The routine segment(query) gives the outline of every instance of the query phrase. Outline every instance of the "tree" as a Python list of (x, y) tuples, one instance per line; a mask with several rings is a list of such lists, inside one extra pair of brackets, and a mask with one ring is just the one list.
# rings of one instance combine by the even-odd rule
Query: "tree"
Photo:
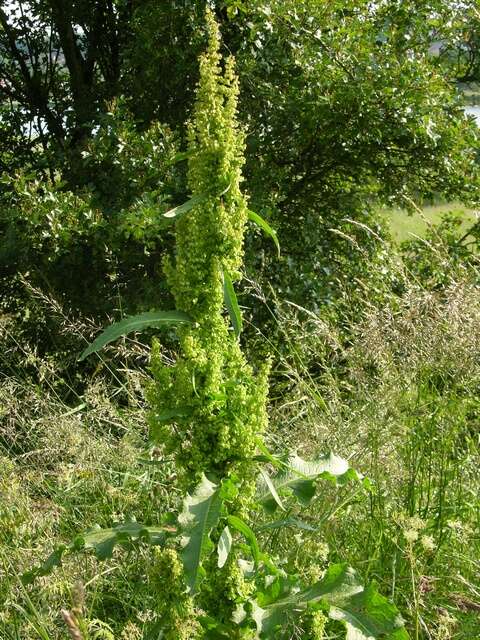
[[(129, 35), (128, 26), (132, 11), (131, 2), (114, 3), (110, 0), (65, 3), (55, 0), (29, 2), (4, 2), (0, 8), (0, 98), (4, 104), (8, 104), (15, 116), (9, 124), (17, 130), (28, 127), (28, 142), (24, 150), (24, 158), (32, 161), (32, 157), (39, 152), (38, 144), (45, 154), (61, 151), (64, 155), (79, 145), (90, 135), (98, 113), (105, 110), (105, 103), (118, 94), (123, 50)], [(53, 161), (49, 158), (50, 168)]]
[[(243, 2), (231, 0), (217, 3), (216, 14), (225, 35), (224, 49), (236, 55), (241, 85), (240, 119), (248, 129), (245, 174), (253, 208), (278, 226), (287, 259), (279, 265), (252, 243), (248, 263), (282, 286), (282, 292), (304, 304), (334, 302), (343, 285), (372, 275), (371, 260), (379, 257), (377, 204), (406, 205), (417, 197), (475, 200), (478, 182), (476, 155), (478, 132), (463, 116), (461, 101), (449, 81), (449, 72), (428, 52), (432, 38), (447, 38), (462, 16), (443, 0), (375, 4), (345, 0), (322, 3), (311, 0), (279, 0)], [(2, 124), (6, 134), (1, 160), (10, 174), (17, 165), (61, 175), (60, 190), (70, 189), (102, 212), (106, 220), (95, 241), (104, 247), (124, 219), (151, 217), (152, 206), (181, 203), (189, 194), (183, 165), (177, 164), (174, 185), (155, 187), (155, 171), (149, 172), (149, 180), (137, 182), (124, 152), (124, 139), (117, 134), (123, 127), (141, 139), (160, 119), (182, 138), (197, 75), (196, 57), (206, 38), (201, 16), (205, 3), (198, 0), (164, 3), (147, 0), (141, 3), (75, 2), (61, 17), (54, 0), (38, 0), (27, 13), (19, 2), (3, 12), (5, 24), (0, 36), (3, 59), (4, 109), (12, 105)], [(159, 255), (172, 246), (168, 236), (158, 228), (153, 253)], [(125, 263), (120, 241), (116, 261)], [(24, 235), (23, 226), (15, 224), (15, 237)], [(4, 185), (10, 207), (13, 187)], [(156, 182), (166, 184), (159, 171)]]

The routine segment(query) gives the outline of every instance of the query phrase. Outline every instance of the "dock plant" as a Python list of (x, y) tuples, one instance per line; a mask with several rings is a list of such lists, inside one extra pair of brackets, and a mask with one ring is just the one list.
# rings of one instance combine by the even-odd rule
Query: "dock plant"
[(161, 451), (175, 460), (176, 482), (185, 495), (178, 513), (161, 516), (154, 527), (132, 522), (115, 524), (109, 529), (94, 528), (54, 552), (46, 562), (23, 576), (26, 583), (51, 571), (67, 552), (92, 550), (100, 560), (111, 555), (116, 546), (155, 545), (155, 551), (148, 576), (157, 593), (157, 617), (147, 637), (166, 640), (282, 638), (322, 639), (329, 619), (343, 626), (348, 640), (405, 640), (408, 636), (396, 607), (372, 585), (364, 586), (353, 569), (340, 562), (322, 569), (310, 583), (303, 572), (288, 569), (286, 559), (260, 549), (261, 532), (290, 528), (321, 534), (315, 526), (298, 518), (299, 505), (308, 507), (325, 482), (341, 485), (366, 482), (344, 460), (330, 453), (308, 462), (293, 453), (272, 454), (266, 446), (269, 362), (257, 368), (248, 363), (241, 347), (242, 316), (234, 289), (242, 274), (243, 244), (249, 218), (261, 226), (279, 246), (276, 236), (266, 221), (248, 209), (247, 199), (241, 189), (244, 158), (244, 133), (237, 119), (238, 84), (233, 58), (221, 59), (219, 29), (211, 13), (207, 12), (208, 48), (200, 59), (200, 76), (194, 109), (188, 128), (188, 183), (192, 196), (187, 202), (164, 214), (165, 220), (175, 223), (176, 253), (164, 266), (176, 305), (176, 311), (146, 313), (111, 326), (83, 354), (83, 358), (125, 333), (146, 327), (177, 326), (178, 354), (174, 366), (164, 364), (160, 342), (153, 343), (151, 367), (153, 378), (149, 391), (151, 439)]

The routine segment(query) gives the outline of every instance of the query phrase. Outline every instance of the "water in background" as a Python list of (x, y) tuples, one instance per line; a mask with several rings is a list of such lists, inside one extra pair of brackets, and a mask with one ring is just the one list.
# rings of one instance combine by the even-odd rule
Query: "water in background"
[(480, 106), (466, 106), (465, 109), (465, 113), (471, 115), (475, 116), (477, 122), (480, 126)]

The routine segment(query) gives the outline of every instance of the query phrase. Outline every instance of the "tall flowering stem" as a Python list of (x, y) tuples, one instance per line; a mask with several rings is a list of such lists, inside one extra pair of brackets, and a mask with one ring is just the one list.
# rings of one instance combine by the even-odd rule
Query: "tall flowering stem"
[[(179, 329), (180, 354), (174, 367), (165, 367), (155, 348), (152, 361), (155, 383), (151, 393), (152, 411), (152, 431), (156, 437), (175, 458), (179, 483), (184, 490), (191, 491), (204, 474), (214, 483), (229, 484), (232, 493), (227, 506), (230, 514), (245, 517), (251, 505), (255, 486), (255, 450), (267, 424), (266, 406), (268, 366), (256, 373), (247, 362), (225, 310), (224, 297), (224, 279), (234, 282), (240, 280), (243, 255), (243, 243), (247, 220), (247, 201), (241, 190), (244, 143), (244, 134), (237, 120), (238, 83), (232, 57), (222, 64), (218, 26), (211, 14), (207, 13), (209, 45), (200, 62), (200, 76), (193, 115), (188, 129), (189, 151), (189, 188), (200, 203), (176, 222), (176, 256), (164, 266), (168, 280), (175, 297), (177, 309), (187, 313), (195, 322)], [(215, 616), (222, 608), (218, 594), (223, 594), (223, 618), (231, 616), (235, 601), (245, 593), (246, 585), (233, 552), (224, 568), (218, 569), (212, 558), (210, 575), (203, 587), (203, 609), (215, 608)]]

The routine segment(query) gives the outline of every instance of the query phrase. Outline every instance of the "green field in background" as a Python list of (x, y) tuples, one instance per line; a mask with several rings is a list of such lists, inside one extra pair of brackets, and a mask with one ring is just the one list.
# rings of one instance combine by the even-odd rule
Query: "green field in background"
[(395, 241), (400, 242), (411, 239), (415, 236), (424, 237), (427, 229), (429, 225), (435, 225), (441, 222), (442, 216), (449, 212), (453, 212), (463, 217), (465, 230), (471, 225), (477, 221), (480, 212), (466, 207), (458, 203), (445, 203), (447, 204), (433, 205), (423, 207), (421, 212), (409, 214), (404, 210), (396, 209), (386, 210), (385, 212), (392, 236)]

